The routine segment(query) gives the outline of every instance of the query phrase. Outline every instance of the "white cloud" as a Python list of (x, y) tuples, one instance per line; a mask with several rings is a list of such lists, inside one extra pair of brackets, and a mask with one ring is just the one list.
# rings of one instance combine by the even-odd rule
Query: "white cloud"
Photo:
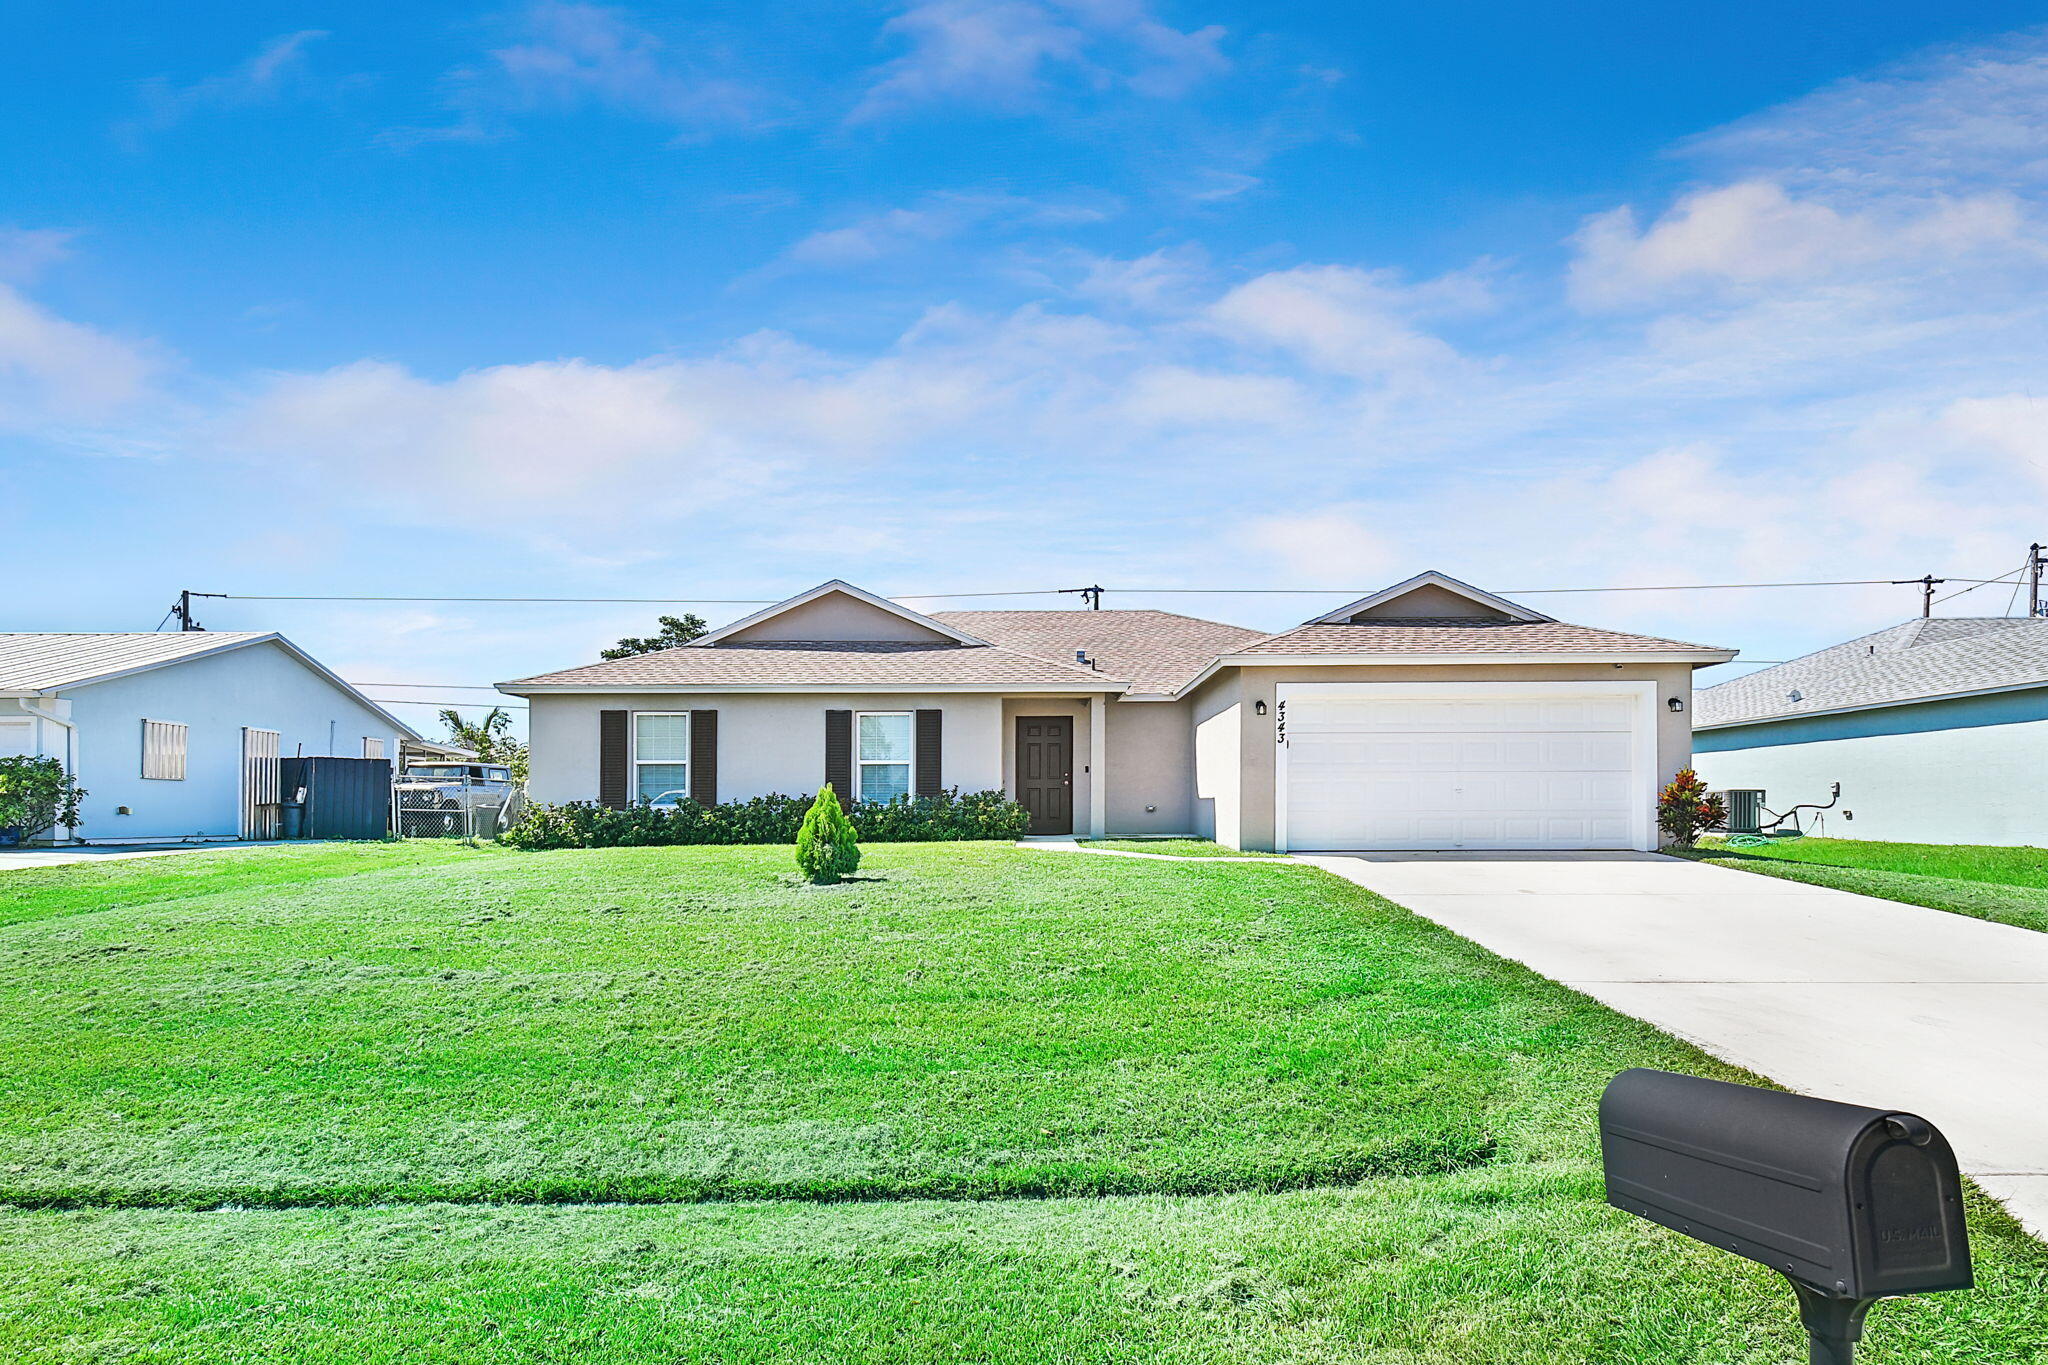
[(1114, 211), (1108, 206), (1039, 201), (1006, 194), (949, 192), (927, 195), (914, 206), (864, 215), (841, 227), (817, 231), (798, 241), (776, 261), (775, 272), (794, 267), (829, 269), (856, 266), (959, 237), (977, 228), (1050, 229), (1102, 221)]
[(598, 109), (671, 127), (684, 137), (762, 120), (765, 92), (736, 74), (732, 57), (708, 42), (682, 52), (617, 9), (565, 0), (541, 0), (519, 11), (514, 24), (517, 40), (489, 51), (487, 63), (457, 68), (445, 76), (446, 102), (458, 116), (452, 125), (388, 129), (379, 139), (389, 146), (406, 147), (426, 142), (483, 141), (506, 135), (508, 115)]
[(1657, 302), (1690, 289), (1712, 286), (1759, 287), (1812, 285), (1911, 260), (1945, 262), (1981, 248), (2017, 245), (2023, 241), (2022, 211), (2014, 196), (2000, 191), (1862, 210), (1842, 210), (1812, 198), (1796, 198), (1771, 181), (1750, 180), (1688, 194), (1646, 228), (1640, 228), (1634, 210), (1625, 206), (1590, 218), (1574, 239), (1578, 252), (1568, 280), (1572, 297), (1581, 307), (1600, 308)]
[(884, 32), (909, 44), (908, 52), (881, 68), (851, 118), (857, 122), (933, 102), (959, 102), (1013, 109), (1033, 102), (1057, 79), (1072, 79), (1093, 90), (1122, 89), (1150, 98), (1174, 98), (1230, 66), (1219, 47), (1224, 31), (1215, 25), (1191, 32), (1176, 29), (1155, 19), (1141, 0), (921, 0), (887, 23)]
[(619, 11), (604, 7), (548, 0), (527, 12), (528, 40), (495, 50), (492, 55), (521, 98), (536, 104), (578, 105), (586, 102), (678, 126), (745, 120), (756, 100), (752, 89), (676, 54), (657, 36), (628, 22)]
[(146, 112), (141, 118), (120, 125), (118, 131), (129, 139), (145, 131), (165, 129), (204, 109), (237, 108), (270, 103), (307, 84), (309, 76), (308, 48), (329, 34), (324, 30), (300, 30), (268, 40), (251, 56), (228, 71), (182, 86), (161, 78), (146, 83), (141, 89)]
[(1680, 150), (1698, 162), (1805, 185), (1827, 185), (1858, 194), (1916, 192), (1968, 182), (2034, 190), (2048, 183), (2048, 27), (1985, 42), (1937, 49), (1872, 74), (1841, 81), (1690, 140)]
[(19, 284), (30, 282), (49, 266), (68, 257), (75, 234), (61, 229), (29, 229), (14, 227), (0, 227), (0, 280)]
[(1402, 546), (1389, 534), (1384, 513), (1356, 504), (1346, 504), (1317, 510), (1262, 517), (1248, 522), (1236, 539), (1264, 560), (1274, 578), (1285, 578), (1284, 586), (1320, 588), (1371, 587), (1403, 578)]
[(147, 347), (56, 315), (9, 286), (0, 283), (0, 420), (17, 425), (40, 419), (76, 419), (102, 416), (141, 396), (159, 364)]
[(1115, 306), (1149, 312), (1179, 312), (1190, 308), (1207, 289), (1214, 271), (1207, 253), (1196, 244), (1181, 244), (1129, 259), (1075, 252), (1064, 263), (1081, 268), (1081, 277), (1071, 287), (1075, 295)]
[(1449, 343), (1417, 326), (1419, 316), (1484, 307), (1486, 291), (1474, 278), (1450, 278), (1409, 286), (1392, 273), (1344, 266), (1306, 266), (1262, 275), (1229, 291), (1210, 308), (1208, 316), (1214, 328), (1241, 341), (1271, 345), (1292, 354), (1318, 369), (1363, 380), (1440, 379), (1463, 367), (1460, 356)]

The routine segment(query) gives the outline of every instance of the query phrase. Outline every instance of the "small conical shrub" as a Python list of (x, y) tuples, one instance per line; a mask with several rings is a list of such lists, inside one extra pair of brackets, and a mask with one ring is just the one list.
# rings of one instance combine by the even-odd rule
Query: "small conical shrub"
[(859, 868), (860, 855), (855, 828), (843, 809), (831, 784), (826, 783), (804, 817), (796, 839), (796, 860), (807, 880), (815, 884), (829, 884), (838, 882)]

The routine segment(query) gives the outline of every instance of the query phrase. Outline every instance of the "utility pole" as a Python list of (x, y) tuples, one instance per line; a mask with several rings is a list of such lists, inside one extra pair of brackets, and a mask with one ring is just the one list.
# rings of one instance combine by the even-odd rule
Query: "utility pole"
[(1099, 585), (1089, 587), (1058, 590), (1062, 593), (1077, 593), (1083, 596), (1087, 609), (1094, 610), (1101, 610), (1101, 599), (1105, 589)]
[(1934, 590), (1936, 585), (1944, 583), (1948, 580), (1928, 574), (1917, 579), (1907, 580), (1891, 580), (1895, 584), (1917, 584), (1921, 587), (1923, 619), (1931, 617), (1931, 610), (1934, 600)]
[(2037, 618), (2044, 615), (2041, 593), (2041, 583), (2043, 563), (2043, 545), (2037, 542), (2030, 545), (2028, 581), (2029, 587), (2029, 618)]
[(181, 590), (178, 603), (173, 607), (173, 615), (180, 623), (180, 632), (203, 631), (204, 627), (193, 618), (191, 604), (192, 592), (188, 590)]

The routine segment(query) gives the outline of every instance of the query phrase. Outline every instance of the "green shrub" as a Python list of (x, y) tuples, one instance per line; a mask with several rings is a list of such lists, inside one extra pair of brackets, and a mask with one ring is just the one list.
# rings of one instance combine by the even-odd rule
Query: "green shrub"
[(843, 810), (831, 783), (823, 786), (803, 820), (795, 841), (796, 861), (808, 880), (814, 884), (832, 884), (838, 882), (859, 868), (860, 856), (857, 832)]
[(1676, 845), (1690, 847), (1703, 831), (1725, 825), (1727, 811), (1721, 794), (1708, 792), (1704, 781), (1689, 767), (1679, 771), (1659, 794), (1657, 818), (1660, 830)]
[(0, 829), (17, 829), (24, 843), (59, 826), (76, 827), (80, 822), (79, 805), (86, 792), (75, 785), (57, 757), (10, 756), (0, 759)]
[[(793, 844), (814, 798), (774, 794), (709, 806), (686, 800), (672, 806), (655, 807), (643, 803), (618, 810), (584, 801), (551, 806), (535, 802), (501, 837), (503, 843), (528, 850), (664, 845)], [(871, 842), (1016, 840), (1029, 830), (1029, 812), (1000, 791), (962, 793), (955, 789), (924, 797), (900, 797), (888, 802), (855, 802), (841, 807), (860, 840)]]

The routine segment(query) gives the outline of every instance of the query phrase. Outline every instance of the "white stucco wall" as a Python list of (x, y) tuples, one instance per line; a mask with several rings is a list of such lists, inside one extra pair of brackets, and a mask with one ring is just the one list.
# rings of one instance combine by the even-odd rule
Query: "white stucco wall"
[[(281, 754), (362, 756), (364, 737), (382, 739), (387, 757), (396, 761), (400, 736), (390, 722), (274, 643), (262, 643), (76, 689), (64, 694), (75, 730), (77, 782), (88, 791), (77, 836), (89, 842), (199, 837), (232, 838), (239, 836), (242, 727), (278, 730)], [(141, 778), (142, 720), (181, 722), (188, 726), (185, 780)], [(55, 743), (55, 727), (44, 727), (45, 743)]]
[[(1843, 738), (1696, 754), (1695, 767), (1712, 789), (1761, 788), (1768, 807), (1779, 812), (1799, 803), (1827, 803), (1831, 782), (1842, 783), (1841, 802), (1825, 815), (1824, 831), (1828, 836), (1866, 840), (2048, 847), (2048, 720)], [(1813, 812), (1800, 812), (1802, 828), (1814, 831)]]
[(1197, 829), (1193, 813), (1195, 736), (1190, 702), (1110, 702), (1107, 708), (1107, 831), (1112, 835), (1192, 833)]
[(716, 694), (533, 695), (529, 699), (530, 796), (548, 803), (598, 799), (600, 713), (605, 710), (658, 711), (717, 710), (719, 717), (719, 799), (730, 800), (774, 793), (796, 795), (815, 792), (824, 780), (824, 717), (827, 710), (903, 711), (930, 708), (942, 709), (942, 782), (969, 792), (1005, 786), (1004, 701), (999, 695), (894, 693), (854, 694)]
[(1234, 670), (1207, 683), (1191, 700), (1194, 761), (1191, 820), (1195, 833), (1232, 847), (1242, 847), (1242, 818), (1244, 728), (1238, 694), (1238, 680)]

